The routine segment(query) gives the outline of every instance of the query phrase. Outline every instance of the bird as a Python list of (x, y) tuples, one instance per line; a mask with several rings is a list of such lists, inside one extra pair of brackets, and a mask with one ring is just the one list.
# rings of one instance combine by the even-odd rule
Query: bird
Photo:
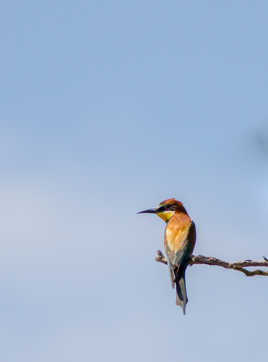
[(138, 214), (144, 214), (146, 213), (155, 214), (163, 220), (166, 224), (164, 236), (164, 248), (170, 273), (172, 287), (176, 287), (176, 304), (182, 308), (183, 314), (186, 314), (186, 305), (188, 301), (185, 278), (185, 272), (188, 265), (194, 249), (196, 240), (196, 229), (194, 221), (191, 219), (181, 201), (179, 201), (174, 198), (170, 198), (161, 202), (158, 207), (145, 210), (138, 212)]

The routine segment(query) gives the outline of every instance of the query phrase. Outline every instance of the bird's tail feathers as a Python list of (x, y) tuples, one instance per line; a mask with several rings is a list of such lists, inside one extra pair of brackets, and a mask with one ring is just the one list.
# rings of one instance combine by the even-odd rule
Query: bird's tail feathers
[(186, 267), (181, 265), (181, 266), (174, 269), (175, 280), (176, 288), (176, 304), (182, 307), (183, 311), (184, 315), (186, 310), (186, 305), (188, 301), (186, 287), (185, 277), (185, 273)]

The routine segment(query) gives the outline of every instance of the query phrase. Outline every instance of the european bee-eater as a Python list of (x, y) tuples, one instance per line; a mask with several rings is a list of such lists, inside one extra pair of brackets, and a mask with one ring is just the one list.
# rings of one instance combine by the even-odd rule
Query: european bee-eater
[(164, 241), (164, 247), (169, 267), (171, 279), (172, 287), (176, 286), (176, 304), (181, 306), (185, 315), (186, 305), (188, 301), (186, 289), (185, 276), (185, 271), (187, 267), (195, 245), (196, 237), (196, 232), (195, 225), (189, 216), (182, 203), (173, 198), (171, 198), (160, 203), (157, 208), (145, 210), (138, 213), (154, 213), (166, 222)]

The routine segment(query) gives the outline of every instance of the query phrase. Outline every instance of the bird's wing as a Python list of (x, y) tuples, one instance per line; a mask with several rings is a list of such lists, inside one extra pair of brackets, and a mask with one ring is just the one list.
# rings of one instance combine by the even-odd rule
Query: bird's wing
[(196, 234), (195, 225), (192, 221), (187, 224), (183, 225), (174, 225), (169, 228), (167, 227), (165, 235), (165, 249), (170, 265), (179, 267), (182, 263), (187, 262), (193, 251), (195, 243), (196, 238)]

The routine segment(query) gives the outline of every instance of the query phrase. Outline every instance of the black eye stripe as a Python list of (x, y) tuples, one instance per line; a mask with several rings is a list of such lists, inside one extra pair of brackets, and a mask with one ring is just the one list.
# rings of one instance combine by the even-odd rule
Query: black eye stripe
[(175, 211), (176, 209), (176, 205), (165, 205), (161, 206), (158, 210), (158, 212), (171, 211)]
[(160, 211), (158, 212), (169, 211), (173, 211), (175, 210), (175, 206), (173, 205), (163, 205), (165, 206), (161, 206), (158, 210)]

